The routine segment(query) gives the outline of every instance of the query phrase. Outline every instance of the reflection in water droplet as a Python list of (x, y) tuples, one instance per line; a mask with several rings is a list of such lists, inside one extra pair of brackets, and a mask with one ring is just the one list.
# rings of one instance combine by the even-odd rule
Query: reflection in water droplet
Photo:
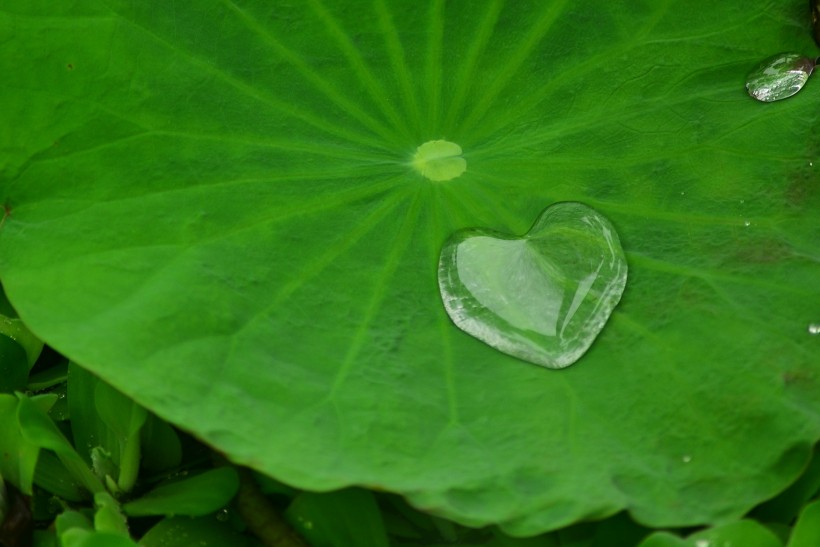
[(459, 328), (504, 353), (550, 368), (564, 368), (578, 360), (587, 350), (604, 326), (621, 297), (627, 278), (627, 263), (616, 232), (609, 221), (594, 210), (580, 203), (560, 203), (547, 208), (539, 217), (528, 233), (520, 238), (480, 229), (461, 230), (452, 235), (441, 251), (438, 274), (441, 295), (446, 311)]
[(765, 61), (747, 77), (746, 89), (753, 98), (763, 102), (770, 102), (787, 98), (797, 93), (805, 85), (815, 66), (815, 60), (796, 53), (782, 53), (770, 58)]
[(808, 327), (808, 332), (813, 335), (815, 335), (820, 334), (820, 323), (810, 323)]
[(747, 220), (744, 221), (744, 226), (748, 227), (749, 226), (751, 225), (751, 221)]

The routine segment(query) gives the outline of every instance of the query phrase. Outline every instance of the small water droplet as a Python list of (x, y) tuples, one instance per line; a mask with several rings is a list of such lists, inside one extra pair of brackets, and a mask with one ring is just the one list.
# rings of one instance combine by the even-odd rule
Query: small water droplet
[(740, 204), (744, 204), (745, 202), (745, 200), (741, 199), (740, 202)]
[(529, 231), (520, 238), (483, 229), (462, 230), (453, 234), (443, 247), (439, 261), (438, 278), (443, 305), (456, 326), (499, 351), (548, 368), (564, 368), (574, 363), (585, 353), (604, 326), (621, 297), (627, 280), (627, 263), (615, 229), (605, 217), (583, 204), (569, 202), (555, 204), (543, 211)]
[(229, 511), (227, 508), (223, 508), (216, 512), (216, 519), (219, 521), (224, 522), (228, 521), (230, 517)]
[(781, 53), (766, 60), (756, 69), (749, 74), (747, 78), (746, 89), (753, 98), (763, 102), (772, 102), (790, 97), (798, 92), (805, 85), (815, 66), (814, 60), (797, 53)]
[(808, 327), (808, 331), (811, 335), (815, 335), (820, 334), (820, 323), (810, 323)]
[(710, 547), (710, 541), (708, 540), (697, 540), (695, 543), (695, 547)]
[(751, 221), (747, 220), (744, 221), (744, 226), (748, 227), (749, 226), (751, 225)]
[(683, 463), (690, 463), (692, 460), (692, 456), (688, 455), (684, 455), (682, 458)]

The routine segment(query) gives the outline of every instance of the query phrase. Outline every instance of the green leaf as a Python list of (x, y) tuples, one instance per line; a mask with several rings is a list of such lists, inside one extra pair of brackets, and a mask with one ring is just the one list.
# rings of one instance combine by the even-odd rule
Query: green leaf
[[(27, 367), (26, 371), (33, 366), (40, 354), (43, 348), (43, 342), (34, 335), (22, 322), (8, 300), (1, 284), (0, 287), (0, 334), (10, 338), (18, 343), (25, 352)], [(0, 365), (2, 361), (0, 358)]]
[(106, 532), (100, 532), (83, 530), (78, 528), (73, 528), (60, 536), (61, 547), (138, 547), (137, 544), (128, 538), (114, 533)]
[(178, 467), (182, 459), (182, 447), (179, 437), (176, 432), (167, 422), (149, 414), (141, 433), (142, 458), (140, 463), (143, 468), (152, 472), (167, 471)]
[(68, 395), (75, 445), (83, 451), (86, 459), (91, 462), (96, 473), (101, 480), (107, 476), (116, 481), (114, 487), (117, 491), (128, 492), (133, 488), (138, 473), (141, 442), (140, 431), (147, 417), (147, 411), (132, 400), (75, 364), (69, 363)]
[(389, 547), (389, 542), (380, 511), (371, 492), (360, 489), (347, 489), (330, 493), (303, 493), (298, 495), (288, 508), (285, 515), (299, 534), (303, 536), (312, 547)]
[(637, 547), (688, 547), (689, 545), (686, 541), (673, 534), (666, 532), (655, 532), (643, 540)]
[(5, 393), (10, 393), (16, 390), (24, 389), (27, 383), (29, 368), (26, 353), (22, 346), (14, 340), (6, 335), (0, 334), (0, 392)]
[(67, 468), (57, 455), (49, 451), (40, 451), (37, 461), (34, 478), (34, 483), (41, 488), (63, 500), (75, 502), (88, 501), (88, 493), (81, 483)]
[(57, 535), (61, 536), (71, 529), (79, 529), (89, 531), (93, 531), (93, 524), (86, 515), (78, 511), (69, 510), (63, 512), (55, 518), (54, 524)]
[(528, 538), (513, 538), (498, 534), (492, 541), (486, 544), (486, 547), (566, 547), (556, 539), (553, 534), (548, 535), (544, 535)]
[(755, 508), (752, 514), (757, 520), (766, 521), (774, 521), (786, 524), (791, 524), (805, 505), (820, 489), (820, 446), (815, 445), (813, 458), (798, 480), (774, 498)]
[(240, 535), (228, 525), (218, 521), (212, 517), (193, 518), (183, 517), (170, 517), (164, 519), (151, 528), (139, 541), (141, 547), (188, 547), (192, 545), (204, 547), (248, 547), (252, 544), (249, 538)]
[(122, 513), (119, 504), (111, 495), (106, 492), (100, 492), (94, 495), (94, 501), (96, 509), (94, 517), (94, 529), (99, 532), (103, 532), (115, 534), (125, 537), (130, 537), (126, 519)]
[[(21, 318), (32, 332), (136, 401), (243, 463), (297, 488), (326, 491), (361, 484), (404, 494), (415, 505), (470, 526), (497, 523), (512, 535), (531, 535), (579, 521), (601, 519), (627, 508), (638, 522), (655, 527), (728, 522), (781, 491), (799, 475), (820, 432), (820, 378), (815, 371), (818, 259), (819, 86), (810, 83), (795, 97), (769, 105), (753, 101), (743, 89), (746, 73), (778, 51), (815, 53), (803, 1), (743, 3), (702, 0), (647, 2), (492, 1), (467, 5), (463, 2), (203, 0), (192, 7), (168, 2), (7, 0), (0, 9), (0, 70), (13, 76), (0, 89), (6, 121), (0, 136), (0, 279)], [(455, 328), (445, 313), (435, 279), (442, 242), (458, 228), (478, 227), (520, 236), (544, 207), (559, 201), (579, 201), (603, 213), (617, 229), (630, 268), (625, 293), (603, 331), (581, 360), (564, 371), (545, 370), (501, 354)], [(429, 181), (411, 163), (419, 144), (443, 139), (459, 145), (467, 170), (451, 180)]]
[(38, 391), (46, 389), (65, 382), (67, 378), (68, 363), (64, 361), (32, 375), (29, 379), (28, 389), (32, 391)]
[(45, 412), (34, 400), (22, 395), (18, 395), (19, 401), (17, 412), (17, 418), (23, 439), (28, 443), (53, 451), (68, 471), (71, 477), (92, 493), (102, 492), (104, 488), (101, 483), (88, 467), (83, 460)]
[(114, 438), (118, 448), (116, 453), (118, 457), (115, 461), (119, 469), (117, 480), (117, 488), (123, 492), (129, 492), (134, 486), (138, 475), (141, 443), (140, 431), (147, 417), (147, 411), (131, 399), (127, 397), (104, 382), (97, 382), (94, 399), (99, 416), (109, 429), (111, 433), (110, 438)]
[(820, 501), (816, 501), (805, 506), (801, 512), (788, 543), (786, 547), (814, 547), (820, 544)]
[(123, 505), (123, 511), (130, 516), (172, 515), (199, 516), (211, 513), (228, 504), (237, 492), (239, 483), (236, 471), (230, 467), (219, 467), (202, 473), (196, 476), (159, 486), (141, 497)]
[[(40, 451), (40, 445), (27, 439), (17, 419), (18, 409), (22, 400), (14, 395), (0, 394), (0, 456), (0, 476), (25, 494), (31, 496), (34, 477)], [(46, 412), (54, 403), (56, 398), (52, 396), (37, 396), (32, 399), (33, 404), (37, 405), (42, 412)]]
[(753, 520), (742, 520), (739, 521), (707, 529), (688, 536), (686, 544), (690, 547), (699, 547), (727, 545), (734, 545), (746, 547), (782, 547), (782, 542), (767, 528)]
[(118, 449), (118, 444), (109, 438), (110, 432), (103, 422), (97, 411), (95, 403), (95, 392), (99, 379), (71, 361), (68, 366), (67, 379), (67, 397), (71, 421), (74, 446), (88, 464), (92, 464), (92, 451), (98, 447), (103, 447), (110, 452)]

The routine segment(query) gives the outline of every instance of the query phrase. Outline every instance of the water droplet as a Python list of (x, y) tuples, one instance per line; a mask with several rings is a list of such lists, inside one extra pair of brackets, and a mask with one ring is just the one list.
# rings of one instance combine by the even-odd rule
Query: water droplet
[(710, 547), (710, 541), (708, 540), (697, 540), (695, 543), (695, 547)]
[(692, 460), (692, 456), (688, 455), (684, 455), (682, 458), (683, 463), (690, 463)]
[(748, 227), (749, 226), (751, 225), (751, 221), (747, 220), (744, 221), (744, 226)]
[(440, 256), (438, 277), (441, 295), (446, 311), (458, 327), (494, 348), (513, 356), (550, 368), (564, 368), (575, 362), (585, 353), (604, 326), (623, 293), (627, 277), (627, 263), (616, 232), (610, 222), (596, 211), (580, 203), (567, 202), (553, 205), (543, 211), (527, 234), (519, 238), (483, 229), (462, 230), (453, 234), (445, 244)]
[(417, 148), (412, 160), (412, 166), (423, 176), (433, 181), (446, 181), (461, 176), (466, 170), (466, 160), (461, 156), (462, 150), (459, 145), (445, 140), (433, 140), (424, 143)]
[(225, 508), (223, 508), (216, 512), (216, 518), (218, 521), (225, 522), (229, 520), (230, 516), (229, 509)]
[(781, 53), (764, 61), (760, 66), (749, 74), (746, 85), (748, 93), (754, 98), (763, 102), (770, 102), (787, 98), (797, 93), (805, 85), (815, 66), (815, 60), (796, 53)]
[(815, 335), (820, 334), (820, 323), (810, 323), (808, 327), (808, 332), (813, 335)]

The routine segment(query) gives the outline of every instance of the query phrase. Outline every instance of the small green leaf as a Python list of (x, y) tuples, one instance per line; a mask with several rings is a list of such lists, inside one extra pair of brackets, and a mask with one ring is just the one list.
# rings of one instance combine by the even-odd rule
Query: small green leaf
[(490, 542), (486, 544), (486, 547), (566, 547), (557, 538), (556, 534), (543, 534), (535, 537), (527, 538), (514, 538), (507, 536), (499, 531), (497, 531), (495, 537)]
[(68, 362), (63, 362), (30, 376), (29, 380), (28, 389), (32, 391), (38, 391), (46, 389), (67, 380)]
[(18, 317), (16, 312), (8, 301), (2, 286), (0, 286), (0, 335), (5, 335), (18, 343), (23, 349), (26, 355), (27, 369), (31, 369), (39, 356), (44, 345), (23, 323)]
[(58, 515), (55, 519), (54, 523), (56, 532), (58, 536), (61, 536), (71, 529), (78, 529), (90, 531), (93, 531), (93, 526), (92, 522), (85, 514), (78, 511), (68, 510)]
[(182, 447), (179, 437), (173, 427), (165, 421), (150, 413), (141, 432), (142, 457), (141, 465), (144, 469), (154, 472), (169, 470), (178, 467), (182, 458)]
[(237, 473), (232, 467), (221, 467), (203, 473), (199, 475), (160, 486), (141, 497), (125, 504), (122, 510), (129, 516), (172, 515), (200, 516), (211, 513), (228, 504), (237, 492), (239, 482)]
[(37, 486), (64, 500), (73, 502), (88, 501), (88, 492), (66, 467), (55, 453), (44, 449), (39, 454), (35, 471), (34, 482)]
[(75, 443), (86, 461), (90, 461), (98, 477), (102, 480), (108, 477), (115, 481), (114, 490), (128, 492), (133, 488), (138, 473), (141, 440), (140, 431), (147, 417), (147, 411), (131, 399), (76, 364), (70, 363), (68, 371), (68, 402), (72, 419), (72, 427)]
[(93, 493), (104, 490), (102, 485), (83, 460), (45, 412), (27, 397), (20, 395), (17, 416), (23, 436), (27, 441), (40, 447), (52, 450), (66, 467), (74, 478), (81, 482), (84, 487)]
[(117, 480), (117, 488), (123, 492), (129, 492), (133, 487), (136, 481), (139, 469), (140, 445), (140, 431), (147, 417), (147, 411), (130, 398), (126, 396), (106, 383), (99, 380), (95, 388), (95, 402), (97, 411), (102, 420), (110, 430), (109, 440), (117, 444), (114, 461), (119, 466), (119, 472)]
[(644, 539), (637, 547), (689, 547), (689, 543), (677, 536), (668, 532), (655, 532)]
[(774, 521), (790, 525), (805, 505), (820, 489), (820, 446), (815, 446), (812, 459), (799, 478), (785, 490), (772, 499), (765, 502), (753, 510), (752, 515), (759, 521)]
[(688, 536), (686, 544), (691, 547), (700, 547), (729, 545), (741, 547), (782, 547), (782, 543), (774, 533), (756, 521), (746, 519), (724, 525), (712, 527)]
[[(33, 495), (32, 487), (40, 449), (40, 445), (27, 439), (16, 417), (21, 400), (14, 395), (0, 394), (0, 424), (0, 475), (26, 495)], [(32, 398), (33, 404), (37, 405), (42, 412), (47, 412), (54, 403), (57, 397), (49, 396), (37, 396)]]
[(0, 333), (0, 393), (11, 393), (15, 391), (24, 389), (28, 381), (29, 366), (26, 353), (23, 347), (17, 342), (8, 336)]
[(106, 532), (120, 535), (126, 537), (130, 537), (126, 519), (120, 509), (120, 505), (111, 495), (106, 492), (100, 492), (94, 495), (94, 502), (96, 507), (96, 511), (94, 517), (94, 529), (100, 532)]
[(72, 528), (60, 536), (61, 547), (140, 547), (130, 539), (121, 535), (108, 532), (103, 532), (89, 531), (77, 528)]
[(354, 488), (328, 493), (300, 493), (287, 509), (285, 516), (302, 536), (306, 538), (312, 547), (388, 547), (389, 543), (380, 512), (371, 492)]
[(95, 387), (95, 399), (96, 409), (102, 420), (111, 430), (115, 436), (125, 439), (134, 437), (139, 431), (147, 418), (147, 411), (128, 397), (104, 382), (98, 381)]
[(815, 547), (820, 546), (820, 501), (816, 501), (805, 506), (800, 515), (793, 529), (792, 535), (786, 547)]
[(111, 449), (118, 450), (118, 444), (109, 438), (110, 432), (102, 421), (96, 408), (95, 399), (95, 392), (96, 386), (99, 381), (93, 374), (72, 362), (68, 364), (67, 377), (67, 395), (74, 445), (87, 464), (92, 465), (92, 450), (97, 447), (103, 447), (110, 452)]
[(187, 517), (168, 517), (159, 522), (146, 533), (139, 541), (140, 547), (188, 547), (192, 546), (205, 547), (250, 547), (252, 540), (238, 533), (227, 524), (220, 522), (212, 517), (191, 518)]

